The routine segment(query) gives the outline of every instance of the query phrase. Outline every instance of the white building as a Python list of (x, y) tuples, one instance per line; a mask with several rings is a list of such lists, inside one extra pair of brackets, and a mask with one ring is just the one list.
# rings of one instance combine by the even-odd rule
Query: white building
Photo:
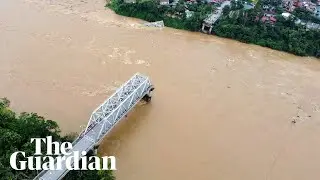
[(284, 13), (282, 13), (282, 15), (286, 20), (290, 18), (289, 17), (292, 15), (290, 13), (286, 12)]
[(160, 5), (169, 5), (170, 4), (169, 0), (160, 0)]
[(320, 18), (320, 4), (318, 4), (315, 15), (319, 20)]

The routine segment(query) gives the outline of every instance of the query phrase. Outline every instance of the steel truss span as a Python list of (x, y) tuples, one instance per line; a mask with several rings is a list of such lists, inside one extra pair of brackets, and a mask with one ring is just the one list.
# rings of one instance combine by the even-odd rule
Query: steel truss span
[[(102, 141), (103, 137), (107, 135), (110, 130), (125, 116), (126, 116), (131, 109), (141, 100), (148, 102), (151, 100), (151, 93), (154, 89), (152, 84), (148, 77), (138, 73), (133, 76), (125, 83), (108, 99), (95, 109), (91, 115), (86, 128), (80, 134), (73, 143), (73, 149), (70, 151), (78, 151), (80, 152), (85, 151), (87, 152), (91, 150)], [(33, 180), (59, 180), (63, 178), (69, 171), (66, 167), (64, 162), (62, 160), (62, 170), (44, 170), (39, 173)], [(82, 156), (80, 153), (79, 160)], [(69, 156), (65, 156), (66, 158)]]

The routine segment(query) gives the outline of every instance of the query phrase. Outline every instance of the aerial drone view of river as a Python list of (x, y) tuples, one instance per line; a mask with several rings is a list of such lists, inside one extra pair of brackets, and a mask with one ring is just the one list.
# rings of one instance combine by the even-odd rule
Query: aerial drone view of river
[(116, 178), (120, 180), (196, 180), (228, 180), (232, 179), (255, 180), (287, 180), (318, 179), (320, 175), (320, 100), (320, 63), (316, 58), (294, 56), (286, 53), (203, 34), (165, 28), (142, 27), (143, 21), (119, 16), (104, 7), (105, 2), (101, 0), (83, 0), (79, 1), (65, 0), (54, 1), (46, 0), (1, 0), (0, 8), (0, 95), (11, 100), (12, 108), (18, 111), (36, 112), (45, 117), (57, 121), (63, 133), (78, 132), (86, 125), (92, 111), (135, 73), (139, 72), (147, 75), (155, 86), (152, 102), (147, 105), (140, 105), (106, 137), (99, 150), (101, 154), (117, 156)]

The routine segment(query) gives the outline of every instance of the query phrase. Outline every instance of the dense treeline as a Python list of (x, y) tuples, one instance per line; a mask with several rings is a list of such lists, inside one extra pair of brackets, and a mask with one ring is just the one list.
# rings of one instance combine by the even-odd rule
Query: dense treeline
[[(263, 16), (262, 5), (267, 4), (277, 7), (275, 10), (277, 14), (281, 14), (283, 11), (279, 4), (281, 4), (281, 0), (259, 0), (254, 9), (243, 11), (243, 1), (232, 1), (231, 6), (226, 6), (223, 10), (223, 15), (215, 25), (212, 31), (217, 35), (223, 37), (235, 39), (242, 42), (255, 44), (274, 49), (288, 52), (302, 56), (320, 56), (320, 30), (308, 30), (303, 26), (297, 25), (293, 22), (297, 19), (293, 18), (286, 20), (280, 15), (277, 16), (277, 22), (274, 24), (263, 23), (257, 20), (257, 16), (259, 19)], [(124, 3), (124, 0), (112, 0), (109, 6), (112, 9), (118, 14), (126, 16), (139, 18), (149, 21), (155, 21), (164, 20), (165, 26), (193, 31), (199, 31), (203, 21), (207, 16), (215, 7), (209, 4), (204, 3), (200, 0), (197, 1), (197, 4), (185, 4), (185, 2), (181, 0), (179, 2), (175, 7), (164, 6), (160, 6), (158, 1), (151, 0), (149, 1), (138, 1), (135, 3)], [(302, 9), (296, 9), (293, 14), (303, 20), (315, 20), (310, 13)], [(185, 10), (194, 11), (192, 17), (187, 17)]]
[(294, 24), (294, 19), (285, 20), (282, 16), (278, 16), (275, 24), (262, 23), (255, 18), (263, 16), (253, 9), (248, 11), (235, 11), (233, 16), (225, 16), (215, 25), (214, 32), (219, 36), (235, 39), (247, 43), (251, 43), (267, 47), (278, 50), (289, 52), (297, 55), (304, 56), (313, 56), (320, 57), (320, 30), (307, 30), (305, 27)]
[(299, 18), (300, 20), (309, 21), (320, 24), (320, 19), (316, 18), (313, 14), (313, 13), (303, 8), (296, 8), (293, 12), (292, 14), (296, 16), (295, 17)]
[[(37, 138), (41, 137), (52, 136), (53, 140), (61, 142), (69, 141), (69, 142), (73, 140), (73, 136), (61, 136), (58, 124), (51, 120), (46, 120), (42, 117), (34, 113), (25, 113), (17, 114), (9, 108), (10, 102), (6, 99), (0, 99), (0, 180), (9, 180), (32, 179), (36, 176), (37, 172), (36, 171), (26, 170), (17, 171), (11, 168), (9, 160), (12, 153), (18, 151), (22, 151), (26, 152), (26, 157), (33, 156), (35, 151), (35, 147), (34, 143), (30, 143), (30, 138)], [(72, 171), (67, 175), (66, 179), (75, 180), (83, 179), (94, 180), (115, 180), (110, 171)], [(18, 160), (26, 160), (21, 157), (18, 156)]]
[(199, 2), (197, 5), (192, 4), (188, 4), (187, 7), (188, 10), (193, 12), (192, 17), (187, 17), (185, 10), (184, 0), (180, 0), (175, 7), (165, 6), (160, 6), (158, 1), (138, 1), (135, 3), (126, 3), (122, 0), (112, 0), (108, 6), (112, 9), (118, 14), (131, 17), (139, 18), (150, 22), (163, 20), (165, 25), (165, 26), (193, 31), (198, 31), (201, 27), (203, 21), (207, 16), (207, 14), (211, 12), (214, 7), (211, 5)]

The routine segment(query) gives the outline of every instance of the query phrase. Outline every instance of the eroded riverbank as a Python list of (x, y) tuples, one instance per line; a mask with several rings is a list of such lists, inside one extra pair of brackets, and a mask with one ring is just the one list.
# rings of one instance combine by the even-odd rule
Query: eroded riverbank
[[(220, 179), (272, 179), (285, 180), (316, 179), (320, 174), (320, 144), (317, 138), (320, 133), (320, 96), (320, 63), (312, 58), (303, 58), (264, 48), (210, 36), (165, 28), (161, 30), (140, 27), (140, 21), (115, 15), (112, 11), (104, 9), (104, 1), (82, 1), (76, 2), (69, 0), (54, 1), (40, 0), (6, 0), (0, 2), (0, 94), (9, 98), (14, 108), (20, 111), (29, 111), (36, 112), (58, 122), (64, 132), (79, 131), (86, 123), (91, 111), (121, 84), (136, 72), (140, 72), (149, 75), (156, 87), (152, 104), (137, 108), (111, 135), (101, 147), (101, 151), (108, 155), (115, 154), (118, 159), (118, 170), (116, 174), (118, 179), (143, 179), (147, 180), (178, 179), (199, 179), (203, 180)], [(297, 124), (290, 123), (295, 119)]]

